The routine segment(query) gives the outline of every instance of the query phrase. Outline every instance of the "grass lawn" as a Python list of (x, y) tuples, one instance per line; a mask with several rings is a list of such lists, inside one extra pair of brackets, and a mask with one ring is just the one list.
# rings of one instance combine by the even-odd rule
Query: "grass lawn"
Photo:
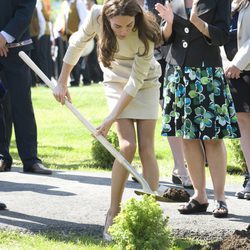
[[(32, 95), (38, 130), (38, 146), (39, 156), (47, 166), (53, 169), (76, 170), (105, 171), (95, 167), (91, 154), (91, 147), (93, 138), (88, 130), (84, 126), (71, 112), (67, 107), (63, 106), (56, 102), (52, 94), (51, 90), (45, 87), (37, 87), (32, 89)], [(70, 88), (73, 104), (81, 113), (93, 126), (97, 127), (102, 121), (108, 113), (104, 92), (103, 88), (101, 84), (93, 84), (89, 86)], [(171, 172), (173, 167), (173, 161), (170, 148), (166, 138), (160, 135), (161, 126), (160, 111), (156, 131), (156, 154), (160, 169), (161, 177), (171, 176)], [(11, 144), (11, 151), (16, 165), (21, 165), (16, 149), (14, 135)], [(227, 179), (228, 182), (242, 181), (242, 177), (235, 175), (229, 175)], [(232, 150), (228, 150), (228, 165), (233, 166), (232, 155)], [(138, 153), (133, 163), (135, 167), (140, 165)]]
[[(32, 89), (33, 104), (37, 121), (38, 133), (38, 148), (40, 157), (46, 165), (53, 169), (71, 169), (78, 170), (85, 169), (97, 170), (92, 168), (93, 164), (93, 160), (91, 154), (91, 146), (93, 138), (88, 130), (82, 124), (71, 112), (67, 107), (61, 105), (55, 101), (50, 90), (45, 87), (38, 87)], [(95, 127), (99, 125), (108, 113), (104, 92), (102, 85), (92, 84), (91, 86), (70, 88), (73, 104), (91, 124)], [(156, 141), (156, 150), (157, 158), (161, 167), (161, 173), (164, 177), (172, 170), (173, 163), (167, 139), (160, 136), (160, 118), (157, 124)], [(15, 164), (20, 165), (21, 163), (17, 154), (14, 137), (11, 144), (11, 151), (15, 160)], [(139, 163), (138, 154), (133, 164), (138, 165)]]
[[(100, 171), (107, 171), (100, 168), (94, 167), (94, 162), (91, 155), (91, 146), (93, 138), (89, 132), (73, 114), (65, 107), (56, 102), (52, 94), (51, 90), (45, 87), (37, 87), (32, 89), (32, 95), (38, 130), (38, 146), (39, 156), (47, 166), (53, 169), (69, 170)], [(111, 244), (108, 245), (99, 239), (82, 237), (78, 235), (68, 235), (51, 233), (49, 234), (38, 234), (32, 235), (23, 233), (2, 231), (0, 234), (0, 249), (23, 249), (27, 250), (32, 249), (51, 249), (55, 250), (78, 249), (114, 249)], [(73, 104), (92, 125), (98, 126), (108, 113), (104, 92), (102, 85), (94, 84), (89, 86), (70, 88)], [(161, 119), (159, 118), (156, 131), (156, 153), (160, 169), (161, 178), (171, 176), (171, 172), (173, 167), (173, 161), (170, 149), (166, 138), (162, 138), (160, 134), (161, 128)], [(11, 153), (14, 159), (14, 164), (21, 166), (20, 160), (18, 156), (15, 144), (15, 137), (13, 136), (11, 144)], [(192, 244), (192, 241), (176, 240), (174, 249), (184, 249)], [(228, 175), (227, 182), (242, 182), (242, 177), (238, 175)], [(233, 151), (228, 150), (229, 165), (233, 165), (232, 158)], [(137, 155), (133, 163), (137, 167), (141, 165)], [(207, 176), (210, 178), (208, 172)]]
[[(84, 236), (80, 236), (73, 233), (65, 235), (65, 234), (52, 233), (48, 234), (38, 234), (32, 235), (27, 233), (11, 232), (3, 231), (5, 232), (0, 232), (0, 249), (3, 250), (117, 250), (113, 243), (107, 243), (99, 239), (96, 239)], [(172, 250), (181, 250), (191, 246), (196, 243), (199, 241), (194, 241), (190, 239), (184, 240), (180, 240), (176, 239), (173, 244)]]

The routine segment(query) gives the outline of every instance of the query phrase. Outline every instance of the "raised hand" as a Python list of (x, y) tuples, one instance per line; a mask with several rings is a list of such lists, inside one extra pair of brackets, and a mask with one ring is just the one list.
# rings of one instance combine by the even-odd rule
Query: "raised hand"
[(7, 57), (8, 49), (6, 45), (6, 41), (3, 35), (0, 33), (0, 57), (4, 57), (3, 56)]
[(170, 4), (167, 0), (165, 4), (166, 5), (163, 5), (159, 3), (158, 2), (155, 6), (156, 11), (157, 10), (159, 14), (158, 15), (169, 24), (172, 24), (173, 22), (174, 15)]

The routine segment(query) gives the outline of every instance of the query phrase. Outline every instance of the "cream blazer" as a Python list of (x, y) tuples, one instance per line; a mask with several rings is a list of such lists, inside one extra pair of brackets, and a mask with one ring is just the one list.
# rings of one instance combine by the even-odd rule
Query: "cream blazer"
[[(119, 82), (122, 78), (126, 78), (126, 86), (124, 86), (125, 92), (134, 97), (135, 97), (140, 88), (141, 89), (155, 87), (159, 87), (159, 83), (158, 79), (161, 74), (161, 67), (154, 57), (154, 43), (149, 40), (149, 51), (147, 55), (139, 56), (145, 49), (144, 45), (138, 36), (138, 31), (134, 31), (129, 34), (127, 38), (123, 40), (117, 39), (118, 47), (118, 51), (114, 54), (114, 59), (111, 63), (112, 71), (108, 68), (102, 67), (104, 75), (104, 82)], [(96, 34), (101, 38), (102, 36), (102, 23), (101, 16), (102, 6), (96, 4), (91, 10), (80, 29), (71, 36), (69, 42), (69, 46), (64, 57), (64, 62), (71, 65), (75, 65), (87, 44)], [(125, 72), (129, 72), (129, 74), (125, 74)], [(126, 67), (129, 70), (125, 70)]]
[(249, 28), (250, 20), (250, 6), (249, 1), (248, 3), (244, 8), (240, 10), (238, 19), (237, 28), (237, 41), (238, 51), (232, 61), (233, 65), (234, 65), (241, 70), (245, 70), (250, 71), (250, 26)]

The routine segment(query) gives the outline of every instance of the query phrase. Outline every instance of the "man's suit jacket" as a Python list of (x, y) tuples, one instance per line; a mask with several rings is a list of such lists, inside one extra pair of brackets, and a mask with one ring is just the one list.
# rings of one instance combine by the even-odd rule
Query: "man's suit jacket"
[[(29, 31), (29, 24), (30, 24), (34, 9), (36, 4), (36, 0), (1, 0), (0, 5), (0, 31), (4, 31), (15, 38), (16, 39), (12, 42), (14, 43), (19, 42), (26, 40), (30, 38)], [(26, 50), (31, 48), (33, 46), (29, 45), (26, 45), (28, 46), (24, 46), (21, 48)], [(15, 49), (10, 49), (13, 50), (17, 50)]]
[(172, 45), (167, 56), (167, 62), (173, 65), (197, 67), (206, 66), (222, 66), (222, 62), (221, 60), (219, 46), (225, 44), (228, 39), (229, 33), (231, 2), (230, 0), (199, 0), (197, 6), (198, 16), (203, 20), (208, 23), (208, 28), (210, 36), (210, 40), (206, 37), (190, 22), (186, 12), (184, 0), (172, 0), (171, 5), (174, 13), (173, 30), (172, 35), (167, 42)]
[(250, 20), (250, 3), (248, 2), (246, 6), (242, 9), (240, 10), (238, 19), (237, 28), (237, 37), (238, 51), (234, 58), (232, 62), (235, 66), (241, 70), (250, 71), (250, 30), (249, 26)]

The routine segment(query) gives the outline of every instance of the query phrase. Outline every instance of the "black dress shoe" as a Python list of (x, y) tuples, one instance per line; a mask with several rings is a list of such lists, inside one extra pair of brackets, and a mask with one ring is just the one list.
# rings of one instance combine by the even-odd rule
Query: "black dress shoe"
[(4, 172), (11, 171), (11, 167), (12, 163), (11, 161), (8, 161), (2, 158), (0, 160), (0, 172)]
[(7, 208), (5, 204), (0, 202), (0, 210), (5, 210)]
[(42, 163), (39, 162), (35, 163), (28, 169), (23, 171), (26, 173), (30, 173), (39, 174), (51, 175), (52, 173), (52, 171), (44, 166)]

